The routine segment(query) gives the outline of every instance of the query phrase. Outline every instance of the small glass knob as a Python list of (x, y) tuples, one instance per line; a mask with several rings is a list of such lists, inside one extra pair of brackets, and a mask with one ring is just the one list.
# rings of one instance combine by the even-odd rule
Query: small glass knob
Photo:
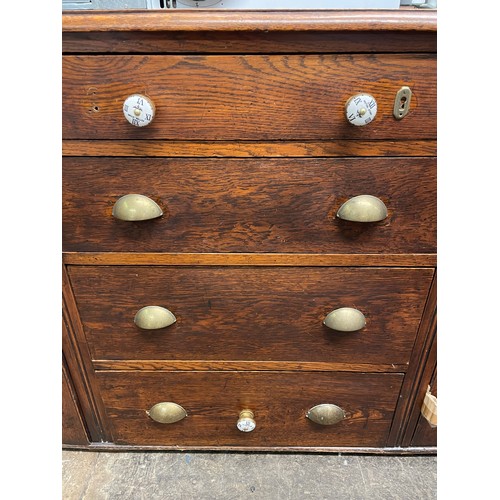
[(239, 417), (237, 424), (237, 428), (242, 432), (250, 432), (254, 430), (256, 426), (256, 423), (254, 419), (254, 415), (252, 411), (248, 410), (244, 410), (240, 412)]
[(155, 117), (155, 107), (153, 102), (147, 97), (141, 94), (133, 94), (124, 101), (123, 108), (123, 112), (128, 122), (137, 127), (143, 127), (149, 125)]

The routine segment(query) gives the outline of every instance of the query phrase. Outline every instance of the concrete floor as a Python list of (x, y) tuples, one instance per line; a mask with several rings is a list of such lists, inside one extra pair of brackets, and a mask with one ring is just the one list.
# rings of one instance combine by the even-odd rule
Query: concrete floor
[(304, 499), (381, 500), (399, 499), (404, 500), (424, 500), (437, 498), (437, 456), (386, 456), (297, 454), (174, 452), (98, 452), (63, 450), (62, 500), (166, 500), (170, 499), (195, 500), (286, 500)]

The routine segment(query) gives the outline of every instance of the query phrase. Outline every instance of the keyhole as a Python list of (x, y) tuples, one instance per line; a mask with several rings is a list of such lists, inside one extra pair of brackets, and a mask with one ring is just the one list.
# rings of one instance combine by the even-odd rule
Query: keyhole
[(403, 85), (397, 93), (394, 100), (393, 116), (398, 120), (403, 118), (410, 112), (410, 108), (412, 99), (412, 93), (409, 87)]

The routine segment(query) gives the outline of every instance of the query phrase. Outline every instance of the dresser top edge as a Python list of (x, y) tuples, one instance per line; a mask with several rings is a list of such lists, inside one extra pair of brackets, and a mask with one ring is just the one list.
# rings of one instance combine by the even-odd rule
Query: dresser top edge
[(261, 11), (225, 11), (187, 10), (164, 12), (138, 10), (116, 11), (70, 11), (62, 14), (62, 33), (109, 32), (162, 32), (185, 31), (236, 32), (255, 31), (297, 32), (306, 31), (335, 32), (340, 31), (406, 31), (437, 32), (437, 10), (429, 10), (383, 9), (381, 10), (327, 10), (279, 11), (275, 10)]

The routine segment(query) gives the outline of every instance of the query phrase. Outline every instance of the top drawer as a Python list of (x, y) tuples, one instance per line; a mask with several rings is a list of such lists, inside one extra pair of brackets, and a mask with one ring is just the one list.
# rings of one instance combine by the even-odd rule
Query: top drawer
[[(350, 55), (168, 56), (155, 55), (121, 56), (63, 56), (63, 139), (69, 139), (273, 140), (368, 139), (432, 139), (436, 137), (436, 56), (419, 54), (355, 54)], [(375, 120), (367, 126), (357, 127), (347, 122), (344, 109), (347, 99), (358, 93), (369, 93), (377, 100), (378, 110)], [(155, 119), (147, 127), (135, 127), (127, 122), (121, 109), (127, 96), (139, 93), (147, 96), (155, 103)], [(397, 121), (393, 116), (394, 98), (401, 86), (409, 86), (413, 93), (409, 115)]]

